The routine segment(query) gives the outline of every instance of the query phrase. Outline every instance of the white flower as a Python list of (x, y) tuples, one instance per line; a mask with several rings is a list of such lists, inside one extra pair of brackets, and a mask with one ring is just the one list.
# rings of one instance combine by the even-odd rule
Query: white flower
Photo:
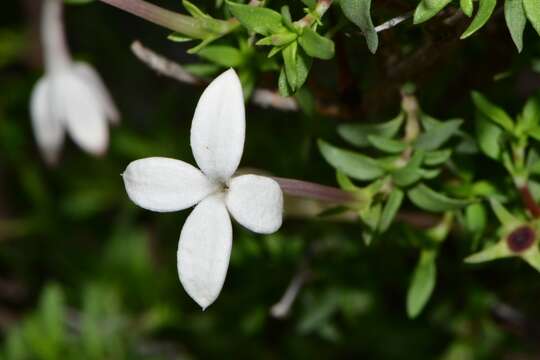
[(200, 170), (182, 161), (157, 157), (133, 161), (122, 175), (129, 198), (141, 207), (158, 212), (177, 211), (197, 205), (185, 222), (180, 237), (177, 256), (179, 278), (188, 294), (204, 309), (215, 301), (222, 288), (228, 267), (232, 243), (232, 228), (229, 214), (243, 226), (255, 232), (266, 234), (275, 232), (280, 228), (282, 221), (283, 197), (280, 186), (271, 178), (254, 175), (233, 176), (242, 157), (245, 134), (245, 110), (241, 84), (235, 72), (231, 69), (217, 77), (206, 89), (200, 99), (195, 112), (191, 129), (191, 148)]
[(41, 31), (46, 72), (33, 89), (30, 107), (34, 134), (45, 159), (50, 163), (56, 162), (64, 140), (64, 134), (66, 130), (75, 142), (84, 150), (95, 155), (103, 154), (106, 150), (108, 143), (108, 130), (107, 119), (114, 123), (118, 121), (119, 115), (112, 99), (105, 86), (96, 71), (90, 66), (84, 63), (73, 62), (67, 48), (63, 26), (62, 15), (62, 0), (43, 0)]

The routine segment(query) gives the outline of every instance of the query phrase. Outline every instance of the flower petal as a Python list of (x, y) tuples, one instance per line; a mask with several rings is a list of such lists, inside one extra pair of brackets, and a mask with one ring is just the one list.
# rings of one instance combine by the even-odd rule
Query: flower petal
[(233, 218), (245, 227), (257, 233), (269, 234), (278, 230), (282, 224), (283, 198), (282, 190), (277, 182), (270, 178), (256, 175), (245, 175), (232, 178), (229, 184), (229, 190), (226, 199), (227, 206)]
[(104, 83), (99, 75), (91, 65), (82, 62), (74, 63), (73, 69), (81, 79), (87, 82), (87, 84), (93, 87), (96, 95), (99, 95), (99, 100), (106, 114), (109, 121), (114, 124), (119, 124), (120, 115), (112, 97)]
[(55, 80), (53, 84), (55, 96), (62, 108), (62, 119), (65, 121), (68, 132), (76, 143), (84, 150), (95, 155), (100, 155), (105, 152), (108, 144), (108, 129), (105, 111), (100, 102), (100, 96), (92, 87), (77, 76), (75, 72), (69, 71), (55, 76)]
[(214, 302), (221, 290), (227, 273), (232, 244), (232, 228), (230, 218), (222, 198), (217, 195), (207, 198), (197, 205), (184, 224), (180, 237), (177, 256), (179, 278), (184, 288), (191, 298), (196, 301), (204, 309)]
[(38, 81), (32, 92), (30, 108), (31, 115), (34, 134), (37, 143), (42, 152), (45, 159), (48, 163), (52, 164), (57, 162), (58, 156), (63, 143), (64, 135), (64, 130), (61, 122), (52, 109), (51, 92), (51, 85), (48, 77), (44, 77)]
[(196, 162), (204, 173), (211, 178), (223, 182), (229, 179), (237, 169), (243, 152), (245, 133), (245, 113), (242, 89), (240, 81), (234, 70), (230, 69), (219, 76), (205, 89), (198, 103), (194, 116), (191, 129), (191, 146)]
[(139, 206), (152, 211), (163, 212), (178, 211), (192, 206), (216, 190), (216, 186), (211, 183), (201, 171), (189, 164), (179, 160), (159, 157), (154, 157), (137, 160), (130, 163), (123, 174), (123, 178), (126, 190), (130, 199)]

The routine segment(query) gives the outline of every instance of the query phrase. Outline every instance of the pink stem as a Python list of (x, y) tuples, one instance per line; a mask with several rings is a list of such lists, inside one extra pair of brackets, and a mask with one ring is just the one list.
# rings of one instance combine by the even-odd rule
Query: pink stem
[(272, 177), (280, 186), (283, 192), (289, 195), (299, 197), (304, 197), (319, 200), (338, 203), (350, 203), (355, 201), (355, 197), (350, 193), (337, 188), (299, 180), (276, 177)]

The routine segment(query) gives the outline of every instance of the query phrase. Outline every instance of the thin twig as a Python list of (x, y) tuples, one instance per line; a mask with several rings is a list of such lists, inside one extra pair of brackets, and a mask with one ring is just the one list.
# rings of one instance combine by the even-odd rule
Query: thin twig
[(398, 25), (412, 17), (414, 13), (415, 12), (411, 11), (406, 13), (399, 16), (393, 18), (375, 27), (375, 31), (378, 33), (385, 31), (397, 26)]
[[(186, 84), (201, 86), (208, 84), (208, 81), (193, 75), (186, 70), (183, 66), (161, 55), (146, 47), (139, 41), (134, 41), (131, 46), (132, 51), (138, 59), (160, 74), (171, 78)], [(259, 88), (254, 90), (251, 99), (252, 103), (264, 108), (272, 108), (283, 111), (297, 111), (299, 108), (297, 102), (292, 98), (284, 97), (271, 90)]]

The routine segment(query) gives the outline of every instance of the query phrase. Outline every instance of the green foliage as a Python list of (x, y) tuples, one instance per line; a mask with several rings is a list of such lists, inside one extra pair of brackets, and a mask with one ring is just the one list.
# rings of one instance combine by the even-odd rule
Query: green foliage
[(346, 17), (357, 26), (360, 28), (365, 38), (369, 50), (374, 54), (378, 49), (379, 39), (371, 18), (371, 0), (340, 0), (341, 9)]

